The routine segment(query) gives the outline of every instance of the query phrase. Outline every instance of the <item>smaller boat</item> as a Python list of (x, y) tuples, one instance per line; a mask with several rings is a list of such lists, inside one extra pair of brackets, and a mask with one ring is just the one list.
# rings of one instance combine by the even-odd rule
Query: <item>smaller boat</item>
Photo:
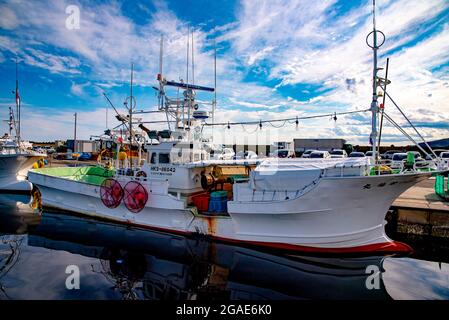
[(47, 156), (44, 154), (31, 150), (32, 144), (21, 139), (20, 132), (21, 128), (20, 123), (21, 103), (18, 88), (18, 81), (16, 80), (15, 100), (16, 106), (16, 112), (14, 112), (12, 107), (9, 108), (9, 133), (0, 138), (0, 191), (15, 191), (30, 192), (32, 189), (32, 185), (27, 179), (28, 170), (32, 168), (33, 164)]
[(2, 138), (0, 141), (0, 191), (24, 191), (28, 192), (32, 190), (32, 184), (27, 179), (28, 170), (32, 168), (32, 165), (47, 155), (23, 148), (23, 144), (19, 144), (11, 138)]

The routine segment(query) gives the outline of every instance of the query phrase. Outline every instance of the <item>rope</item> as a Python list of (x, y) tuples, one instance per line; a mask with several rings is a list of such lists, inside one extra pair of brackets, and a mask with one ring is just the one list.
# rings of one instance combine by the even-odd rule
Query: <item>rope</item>
[(259, 129), (257, 126), (255, 130), (250, 132), (245, 129), (244, 124), (241, 124), (242, 129), (246, 132), (244, 133), (252, 134), (258, 131)]
[(276, 126), (271, 122), (268, 123), (274, 128), (280, 128), (284, 126), (286, 126), (284, 125), (288, 122), (286, 121), (288, 120), (284, 121), (282, 125), (278, 126)]

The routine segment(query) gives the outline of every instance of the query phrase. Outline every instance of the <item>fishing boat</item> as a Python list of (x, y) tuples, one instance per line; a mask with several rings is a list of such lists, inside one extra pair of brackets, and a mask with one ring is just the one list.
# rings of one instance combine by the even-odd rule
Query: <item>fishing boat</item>
[[(136, 110), (132, 90), (128, 101), (129, 113), (122, 122), (130, 134), (125, 138), (113, 136), (118, 145), (124, 141), (135, 142), (135, 125), (147, 133), (149, 140), (143, 147), (147, 152), (146, 158), (119, 158), (119, 148), (114, 167), (101, 166), (76, 168), (47, 168), (32, 170), (28, 179), (40, 190), (43, 205), (127, 224), (179, 234), (198, 234), (222, 241), (281, 249), (328, 253), (407, 252), (411, 250), (410, 246), (391, 240), (385, 233), (385, 216), (392, 202), (409, 187), (443, 170), (440, 159), (433, 154), (432, 164), (418, 166), (411, 157), (401, 168), (393, 170), (379, 160), (380, 135), (378, 129), (384, 119), (397, 124), (385, 111), (385, 98), (389, 97), (395, 106), (399, 108), (386, 91), (389, 80), (378, 76), (377, 51), (385, 39), (377, 41), (384, 34), (376, 28), (373, 18), (372, 43), (367, 42), (373, 51), (373, 94), (370, 108), (353, 112), (370, 112), (372, 117), (372, 130), (370, 138), (373, 157), (333, 159), (272, 159), (210, 160), (202, 133), (205, 126), (227, 125), (214, 122), (216, 102), (216, 88), (200, 86), (194, 83), (167, 81), (162, 74), (162, 40), (157, 92), (159, 99), (158, 112), (166, 112), (168, 129), (160, 131), (147, 129), (144, 123), (133, 122), (133, 114)], [(206, 104), (196, 99), (196, 92), (214, 93), (212, 101)], [(167, 92), (170, 87), (179, 91), (176, 97), (170, 97)], [(383, 92), (383, 103), (378, 105), (378, 88)], [(351, 113), (331, 113), (331, 117)], [(237, 123), (227, 123), (228, 128)], [(299, 117), (286, 120), (298, 121)], [(259, 126), (265, 121), (254, 123)], [(210, 115), (213, 122), (207, 122)]]

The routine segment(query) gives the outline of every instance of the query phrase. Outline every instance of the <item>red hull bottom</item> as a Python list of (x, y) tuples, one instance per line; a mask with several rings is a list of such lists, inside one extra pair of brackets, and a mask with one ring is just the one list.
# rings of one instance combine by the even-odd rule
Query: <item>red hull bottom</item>
[(281, 243), (258, 242), (250, 241), (245, 241), (216, 237), (211, 237), (224, 242), (229, 242), (242, 245), (246, 244), (290, 251), (294, 251), (310, 253), (335, 254), (357, 254), (376, 253), (387, 254), (400, 253), (404, 254), (413, 252), (413, 249), (408, 245), (404, 243), (396, 241), (373, 244), (355, 247), (333, 248), (314, 247)]
[[(413, 249), (408, 245), (404, 243), (396, 241), (386, 242), (366, 245), (353, 247), (331, 248), (315, 247), (281, 243), (240, 240), (216, 236), (210, 235), (206, 235), (207, 238), (211, 239), (243, 246), (248, 245), (276, 249), (309, 253), (334, 254), (364, 254), (368, 253), (389, 254), (399, 253), (404, 254), (408, 254), (413, 252)], [(194, 235), (195, 233), (169, 229), (142, 225), (137, 225), (140, 227), (168, 233), (184, 235)]]
[[(331, 248), (315, 247), (289, 244), (285, 243), (265, 242), (245, 240), (240, 240), (210, 235), (202, 235), (209, 239), (242, 246), (249, 246), (262, 247), (281, 250), (307, 253), (330, 254), (369, 254), (373, 253), (380, 254), (391, 254), (398, 253), (405, 254), (412, 253), (413, 249), (408, 245), (404, 243), (396, 241), (386, 242), (366, 245), (353, 247)], [(96, 220), (106, 221), (139, 228), (186, 236), (199, 235), (196, 233), (183, 231), (145, 225), (111, 219), (94, 216), (92, 217)]]

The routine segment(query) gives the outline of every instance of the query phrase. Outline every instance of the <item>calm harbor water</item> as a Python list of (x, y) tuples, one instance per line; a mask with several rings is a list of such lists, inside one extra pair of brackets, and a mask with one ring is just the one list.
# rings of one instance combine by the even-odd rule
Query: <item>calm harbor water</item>
[[(408, 241), (417, 251), (412, 256), (369, 256), (361, 257), (319, 256), (283, 254), (211, 242), (201, 238), (189, 238), (127, 227), (57, 212), (40, 211), (29, 195), (0, 194), (0, 299), (158, 299), (183, 300), (187, 299), (210, 300), (251, 299), (449, 299), (449, 243), (436, 243), (430, 240)], [(66, 284), (68, 266), (76, 266), (80, 272), (80, 289), (68, 290)]]

